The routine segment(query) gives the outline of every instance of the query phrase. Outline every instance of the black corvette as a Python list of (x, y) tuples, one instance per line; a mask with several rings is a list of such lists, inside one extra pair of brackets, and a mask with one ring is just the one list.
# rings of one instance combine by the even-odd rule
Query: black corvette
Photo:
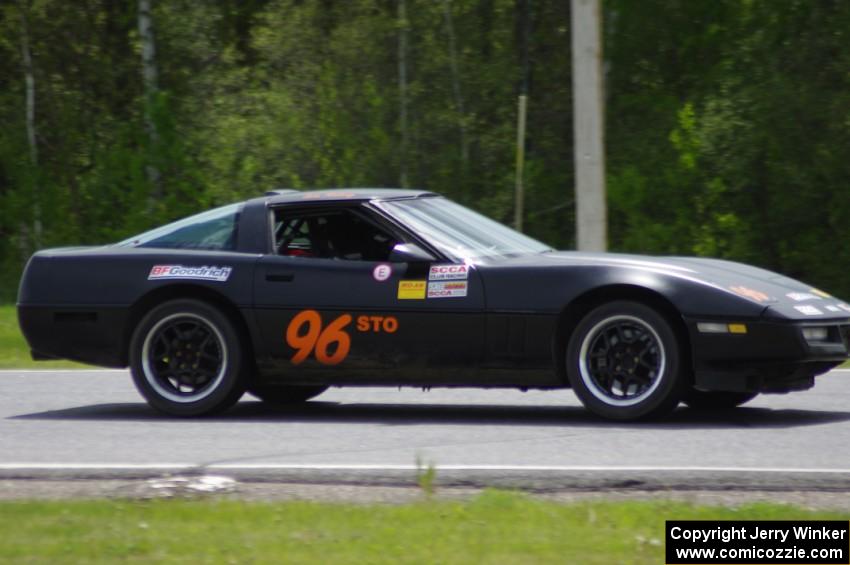
[(573, 389), (587, 408), (602, 417), (626, 420), (664, 415), (682, 402), (698, 408), (732, 408), (762, 393), (778, 393), (811, 388), (816, 376), (847, 360), (850, 346), (850, 306), (800, 282), (757, 268), (721, 260), (559, 252), (431, 192), (353, 189), (304, 192), (284, 190), (196, 215), (110, 246), (43, 250), (32, 256), (21, 282), (18, 302), (19, 322), (36, 359), (65, 358), (108, 367), (130, 367), (136, 386), (152, 406), (168, 414), (186, 416), (211, 413), (231, 406), (247, 391), (269, 403), (305, 402), (330, 386), (365, 385)]

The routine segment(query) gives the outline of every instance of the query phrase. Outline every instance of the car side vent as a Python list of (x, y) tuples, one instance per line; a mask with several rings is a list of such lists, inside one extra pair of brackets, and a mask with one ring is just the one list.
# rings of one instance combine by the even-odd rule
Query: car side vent
[(264, 195), (267, 196), (274, 196), (290, 194), (299, 192), (298, 190), (292, 189), (286, 189), (280, 188), (282, 189), (274, 189), (266, 191)]
[(58, 323), (93, 323), (97, 321), (97, 313), (89, 311), (68, 311), (66, 312), (58, 312), (54, 313), (54, 321)]

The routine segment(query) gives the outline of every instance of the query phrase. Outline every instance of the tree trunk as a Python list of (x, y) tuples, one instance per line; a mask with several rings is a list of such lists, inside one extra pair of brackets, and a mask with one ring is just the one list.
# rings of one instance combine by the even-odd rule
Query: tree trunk
[[(21, 52), (25, 83), (25, 115), (30, 164), (32, 225), (30, 235), (30, 227), (25, 220), (21, 222), (21, 249), (24, 255), (28, 255), (29, 251), (40, 247), (42, 235), (41, 210), (38, 177), (38, 150), (35, 118), (36, 100), (35, 82), (29, 34), (29, 20), (28, 16), (30, 6), (28, 0), (20, 0), (19, 5), (21, 24)], [(31, 236), (32, 246), (28, 245)]]
[(466, 124), (464, 102), (461, 89), (455, 34), (451, 6), (451, 0), (444, 0), (444, 13), (449, 41), (449, 51), (453, 93), (455, 104), (455, 109), (458, 115), (458, 123), (460, 132), (461, 160), (464, 170), (466, 169), (469, 159), (469, 146), (466, 128)]
[(159, 137), (153, 113), (158, 89), (158, 71), (156, 61), (156, 47), (154, 33), (154, 24), (151, 14), (152, 0), (138, 0), (138, 24), (141, 43), (142, 69), (144, 92), (144, 120), (149, 142), (148, 161), (145, 168), (147, 177), (151, 187), (151, 205), (163, 196), (160, 176), (160, 172), (150, 158), (156, 154), (156, 150), (159, 144)]
[(397, 15), (398, 25), (398, 78), (399, 100), (399, 125), (401, 138), (399, 184), (403, 188), (408, 186), (408, 135), (407, 64), (407, 39), (408, 27), (406, 7), (406, 0), (398, 0), (398, 11)]

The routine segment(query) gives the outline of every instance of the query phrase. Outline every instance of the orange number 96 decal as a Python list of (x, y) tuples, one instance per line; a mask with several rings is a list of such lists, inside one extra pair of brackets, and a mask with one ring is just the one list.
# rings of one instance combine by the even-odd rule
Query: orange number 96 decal
[[(330, 365), (335, 365), (343, 361), (349, 353), (351, 344), (350, 336), (344, 330), (352, 320), (352, 316), (348, 314), (341, 315), (330, 323), (323, 330), (321, 316), (316, 310), (305, 310), (296, 315), (291, 321), (287, 328), (286, 335), (286, 341), (296, 352), (290, 361), (297, 366), (314, 353), (316, 360), (323, 364)], [(336, 347), (333, 353), (329, 353), (335, 343)]]

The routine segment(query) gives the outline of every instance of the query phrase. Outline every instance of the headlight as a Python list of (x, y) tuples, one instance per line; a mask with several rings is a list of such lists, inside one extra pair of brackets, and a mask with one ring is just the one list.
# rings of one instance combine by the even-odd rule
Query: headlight
[(697, 326), (698, 330), (702, 333), (727, 333), (728, 331), (727, 325), (723, 323), (706, 323), (698, 323)]
[(802, 329), (802, 333), (807, 342), (811, 342), (826, 341), (828, 338), (828, 328), (824, 327), (807, 327)]
[(747, 334), (747, 326), (742, 323), (727, 323), (701, 322), (697, 324), (697, 328), (700, 333), (721, 334), (721, 333), (742, 334)]

